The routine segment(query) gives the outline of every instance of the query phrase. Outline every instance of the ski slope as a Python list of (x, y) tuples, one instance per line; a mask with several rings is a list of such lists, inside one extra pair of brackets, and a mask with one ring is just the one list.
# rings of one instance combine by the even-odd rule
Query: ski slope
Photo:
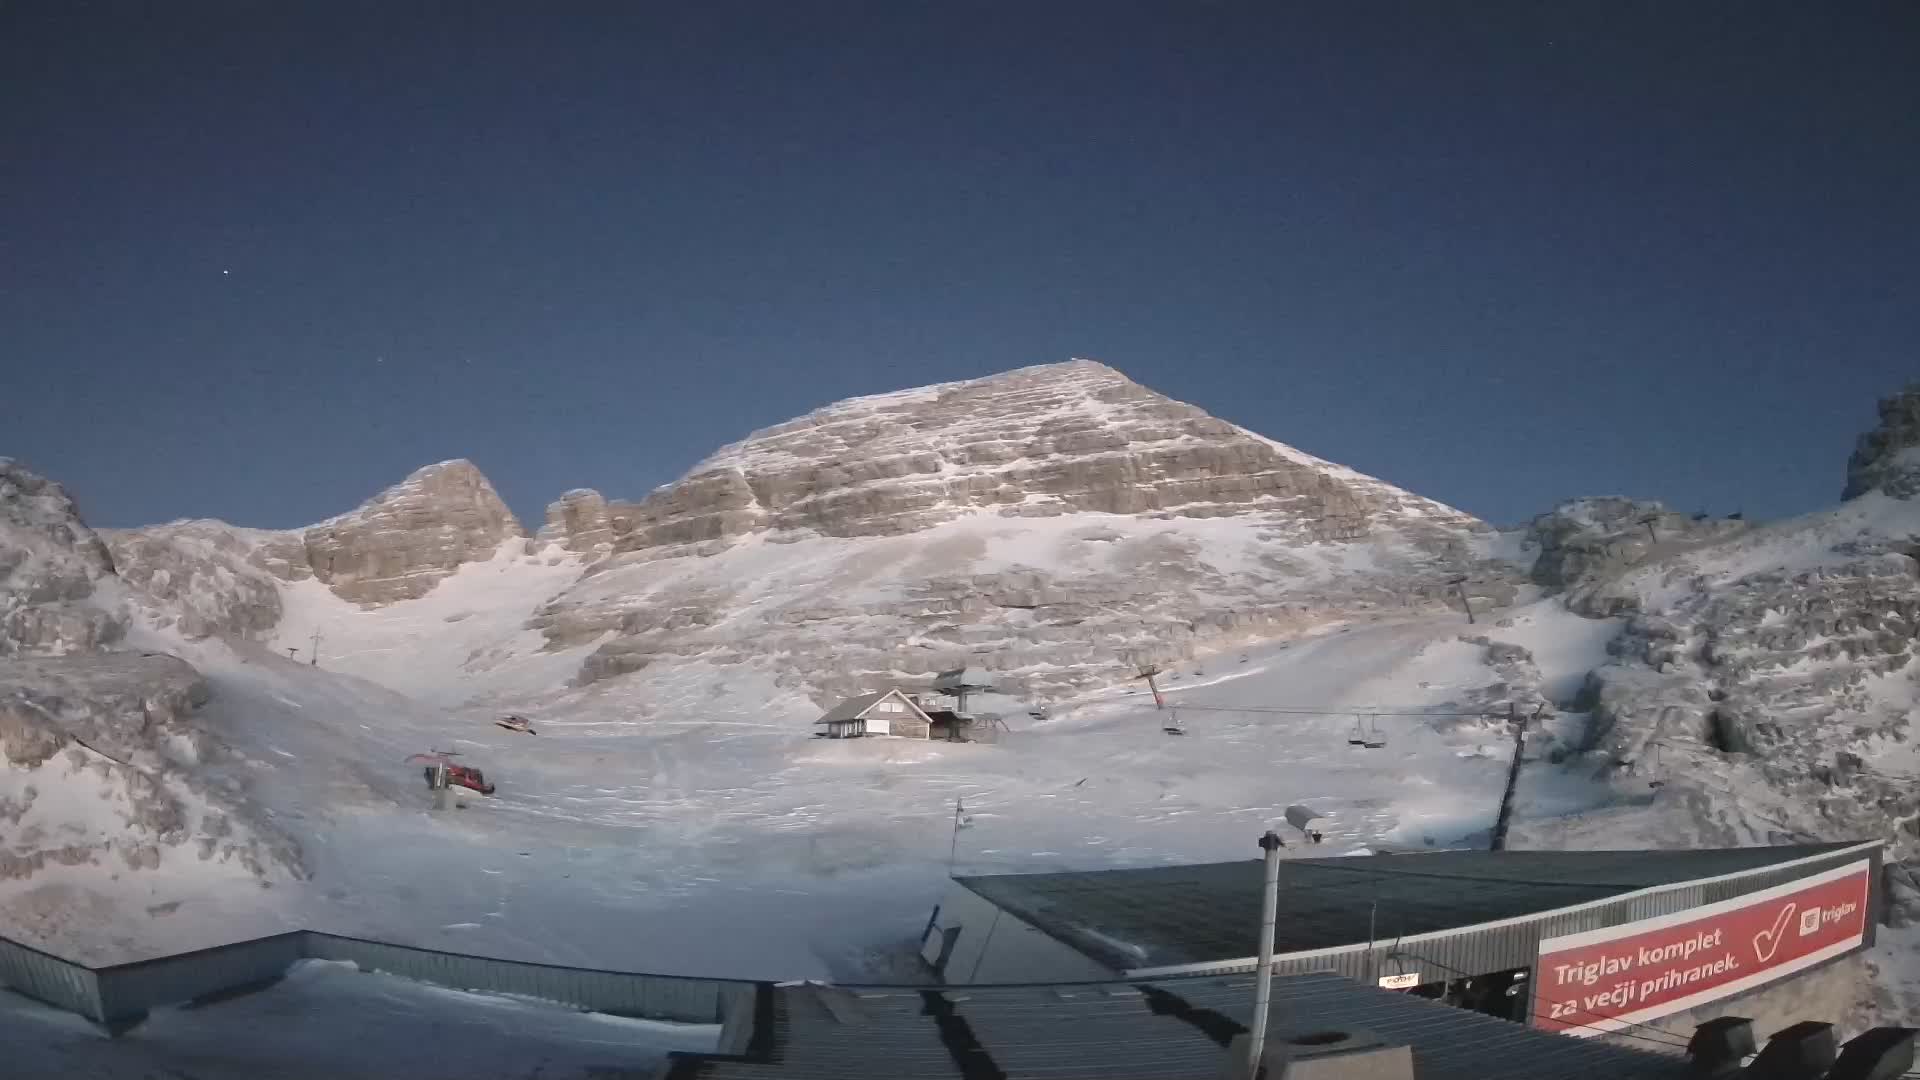
[[(1463, 634), (1489, 631), (1582, 672), (1599, 661), (1614, 626), (1543, 603), (1515, 610), (1503, 629), (1446, 616), (1354, 623), (1306, 640), (1224, 652), (1165, 671), (1167, 710), (1156, 710), (1143, 685), (1119, 686), (1052, 709), (1044, 722), (1021, 717), (998, 743), (813, 739), (814, 705), (756, 667), (689, 662), (587, 689), (549, 692), (531, 737), (494, 727), (490, 705), (445, 708), (465, 684), (456, 659), (474, 643), (424, 642), (402, 684), (414, 697), (380, 685), (412, 636), (436, 634), (445, 601), (430, 597), (367, 613), (364, 651), (328, 654), (319, 669), (260, 647), (173, 642), (214, 687), (198, 719), (240, 751), (244, 764), (226, 767), (254, 804), (299, 840), (310, 877), (250, 897), (261, 910), (247, 925), (279, 923), (512, 957), (663, 972), (782, 979), (883, 974), (921, 928), (951, 871), (981, 873), (1090, 869), (1253, 857), (1255, 839), (1297, 801), (1321, 813), (1325, 842), (1292, 855), (1483, 842), (1502, 792), (1512, 746), (1500, 722), (1448, 715), (1379, 717), (1385, 748), (1352, 747), (1353, 711), (1388, 706), (1442, 713), (1498, 679)], [(438, 813), (408, 755), (431, 748), (456, 751), (498, 785), (498, 794)], [(200, 935), (219, 941), (234, 898), (190, 898), (167, 915), (169, 945)], [(1558, 813), (1605, 800), (1606, 790), (1545, 772), (1527, 798)], [(956, 804), (971, 820), (954, 841)]]

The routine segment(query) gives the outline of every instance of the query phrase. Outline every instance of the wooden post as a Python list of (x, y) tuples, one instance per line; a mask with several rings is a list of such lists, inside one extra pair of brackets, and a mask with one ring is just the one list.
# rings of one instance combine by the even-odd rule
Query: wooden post
[(317, 667), (318, 651), (318, 647), (321, 636), (320, 628), (316, 627), (312, 639), (312, 644), (310, 656), (310, 665)]

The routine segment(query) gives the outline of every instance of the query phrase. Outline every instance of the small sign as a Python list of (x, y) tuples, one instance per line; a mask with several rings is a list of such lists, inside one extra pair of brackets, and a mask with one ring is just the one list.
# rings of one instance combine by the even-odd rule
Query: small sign
[(1379, 987), (1392, 990), (1404, 990), (1420, 985), (1421, 979), (1418, 971), (1379, 977)]

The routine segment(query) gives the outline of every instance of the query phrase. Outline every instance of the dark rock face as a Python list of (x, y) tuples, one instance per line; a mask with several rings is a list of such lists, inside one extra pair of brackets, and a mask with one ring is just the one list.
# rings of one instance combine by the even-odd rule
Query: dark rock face
[(1843, 500), (1849, 500), (1877, 489), (1898, 498), (1906, 499), (1920, 493), (1920, 433), (1920, 383), (1915, 383), (1879, 403), (1879, 424), (1861, 436), (1848, 462), (1847, 481), (1842, 493)]

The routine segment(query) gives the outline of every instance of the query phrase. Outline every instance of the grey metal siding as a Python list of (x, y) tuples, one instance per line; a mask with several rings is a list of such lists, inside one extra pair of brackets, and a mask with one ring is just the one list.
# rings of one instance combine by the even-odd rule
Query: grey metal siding
[(302, 956), (303, 931), (293, 932), (154, 959), (97, 969), (103, 1018), (108, 1021), (137, 1017), (154, 1007), (178, 1004), (204, 995), (245, 986), (280, 976)]
[(0, 938), (0, 984), (49, 1005), (79, 1014), (99, 1022), (106, 1019), (101, 1007), (99, 983), (96, 974), (86, 967), (20, 944)]
[(589, 1010), (689, 1023), (714, 1024), (726, 1020), (724, 1007), (734, 989), (753, 986), (749, 982), (594, 970), (472, 956), (390, 944), (309, 931), (304, 955), (317, 959), (351, 961), (363, 969), (384, 972), (452, 988), (521, 995), (569, 1004)]
[(0, 938), (0, 984), (46, 1003), (107, 1025), (138, 1019), (150, 1010), (274, 979), (304, 958), (351, 962), (366, 970), (384, 972), (454, 989), (508, 994), (537, 998), (597, 1011), (684, 1023), (717, 1024), (751, 1022), (734, 1011), (753, 1008), (755, 982), (583, 969), (449, 953), (308, 931), (289, 933), (95, 970)]

